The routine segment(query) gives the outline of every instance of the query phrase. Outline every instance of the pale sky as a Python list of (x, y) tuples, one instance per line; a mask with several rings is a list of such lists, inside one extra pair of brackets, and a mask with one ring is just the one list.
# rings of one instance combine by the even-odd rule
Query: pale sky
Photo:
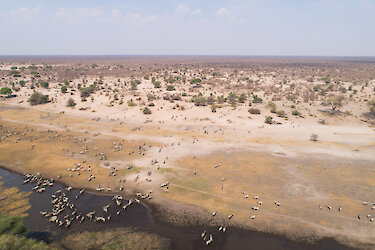
[(304, 56), (375, 56), (375, 0), (202, 0), (179, 1), (163, 0), (159, 1), (153, 0), (74, 0), (18, 0), (6, 1), (0, 0), (0, 55), (212, 55), (281, 55)]

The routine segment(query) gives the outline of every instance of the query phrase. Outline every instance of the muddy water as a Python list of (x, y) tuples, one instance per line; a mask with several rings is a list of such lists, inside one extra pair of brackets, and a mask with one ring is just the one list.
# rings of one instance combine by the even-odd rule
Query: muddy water
[[(324, 239), (314, 244), (310, 244), (292, 241), (282, 237), (253, 231), (240, 230), (229, 228), (226, 233), (219, 232), (216, 228), (191, 227), (187, 228), (178, 228), (162, 222), (154, 216), (152, 210), (145, 205), (134, 203), (126, 211), (122, 210), (119, 216), (116, 213), (120, 208), (112, 201), (112, 196), (99, 195), (92, 193), (85, 193), (77, 199), (74, 198), (79, 192), (79, 190), (66, 191), (64, 186), (58, 183), (42, 193), (33, 192), (30, 196), (31, 209), (28, 211), (28, 215), (24, 220), (24, 224), (35, 237), (48, 241), (60, 240), (63, 236), (72, 232), (83, 231), (99, 231), (116, 228), (127, 227), (137, 228), (154, 233), (171, 240), (172, 244), (171, 249), (289, 249), (350, 249), (342, 245), (331, 239)], [(50, 223), (44, 217), (40, 215), (40, 211), (51, 211), (51, 194), (59, 189), (63, 190), (73, 202), (80, 213), (85, 214), (91, 211), (97, 211), (96, 216), (111, 214), (111, 221), (104, 223), (96, 223), (86, 219), (81, 225), (76, 221), (72, 223), (71, 228), (60, 227), (54, 223)], [(33, 184), (23, 184), (22, 176), (16, 173), (0, 168), (0, 174), (5, 187), (17, 187), (23, 191), (31, 191)], [(205, 230), (213, 234), (214, 242), (207, 247), (199, 235)], [(102, 207), (111, 203), (108, 213), (104, 213)]]

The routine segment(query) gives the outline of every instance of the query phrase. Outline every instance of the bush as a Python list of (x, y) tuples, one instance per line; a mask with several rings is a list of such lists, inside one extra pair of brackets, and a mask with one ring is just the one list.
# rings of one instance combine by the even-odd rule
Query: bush
[(293, 110), (295, 111), (292, 111), (292, 115), (299, 116), (300, 114), (301, 113), (297, 110)]
[(244, 103), (246, 101), (247, 97), (248, 96), (244, 93), (243, 93), (238, 97), (238, 101), (241, 103)]
[(0, 218), (0, 234), (5, 234), (3, 233), (12, 234), (21, 234), (25, 232), (26, 232), (26, 228), (23, 225), (22, 218), (18, 217), (5, 215), (1, 215)]
[(49, 87), (49, 83), (47, 82), (40, 82), (39, 85), (44, 88), (48, 88)]
[(279, 110), (275, 112), (277, 113), (276, 114), (280, 117), (285, 117), (285, 112), (283, 110)]
[(272, 124), (273, 122), (273, 118), (271, 116), (267, 116), (269, 117), (266, 117), (265, 122), (267, 124)]
[(4, 235), (0, 235), (0, 249), (36, 249), (41, 250), (54, 249), (50, 247), (43, 241), (38, 241), (34, 239), (27, 238), (24, 236), (19, 236), (8, 234), (2, 234)]
[(253, 95), (253, 103), (262, 103), (263, 101), (261, 98), (256, 95)]
[(12, 90), (11, 89), (7, 87), (4, 87), (0, 89), (0, 94), (4, 95), (8, 95), (8, 96), (12, 94)]
[(157, 88), (161, 88), (161, 82), (160, 81), (156, 81), (154, 82), (153, 83), (154, 87)]
[(207, 102), (206, 98), (202, 97), (204, 96), (198, 95), (200, 96), (194, 96), (192, 99), (192, 103), (193, 101), (195, 105), (198, 106), (206, 106)]
[(272, 113), (276, 113), (276, 104), (272, 102), (269, 102), (267, 106), (270, 108), (270, 112)]
[(368, 102), (368, 107), (369, 105), (370, 112), (375, 114), (375, 98), (373, 99)]
[(81, 94), (82, 99), (83, 98), (86, 98), (90, 96), (90, 94), (91, 94), (95, 92), (97, 88), (95, 84), (91, 84), (89, 87), (85, 88), (80, 88), (80, 86), (79, 86)]
[(169, 91), (174, 91), (175, 89), (176, 88), (172, 85), (167, 85), (167, 86), (166, 90)]
[(224, 101), (225, 103), (227, 99), (222, 95), (223, 96), (218, 96), (217, 98), (217, 102), (220, 104), (224, 103)]
[(195, 78), (191, 80), (190, 83), (192, 84), (196, 84), (201, 82), (201, 79), (199, 78)]
[(68, 92), (67, 91), (67, 87), (66, 86), (62, 86), (61, 88), (61, 92), (64, 93)]
[(76, 104), (73, 98), (69, 98), (67, 102), (67, 107), (74, 107)]
[(231, 105), (235, 105), (237, 101), (238, 96), (235, 94), (231, 92), (230, 94), (229, 92), (228, 99), (228, 100)]
[(325, 106), (331, 106), (331, 109), (334, 110), (335, 110), (343, 105), (344, 97), (345, 96), (339, 95), (336, 96), (334, 95), (330, 96), (322, 103)]
[(140, 80), (133, 80), (130, 82), (131, 88), (131, 90), (136, 90), (137, 89), (137, 85), (141, 83)]
[(247, 111), (251, 114), (261, 114), (260, 110), (256, 108), (251, 108)]
[(34, 92), (31, 96), (29, 100), (30, 104), (33, 105), (43, 104), (48, 102), (49, 101), (48, 99), (48, 95), (44, 95), (38, 92)]
[(152, 113), (150, 109), (147, 107), (146, 106), (143, 110), (143, 114), (151, 114)]

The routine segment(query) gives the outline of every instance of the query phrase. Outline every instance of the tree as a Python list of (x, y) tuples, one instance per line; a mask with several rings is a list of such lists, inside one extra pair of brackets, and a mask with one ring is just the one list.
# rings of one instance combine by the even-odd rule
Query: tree
[(234, 106), (236, 103), (238, 96), (232, 92), (230, 92), (228, 96), (228, 100), (231, 105)]
[(167, 86), (166, 90), (169, 91), (174, 91), (175, 89), (176, 88), (172, 85), (167, 85)]
[(67, 87), (66, 86), (62, 86), (61, 88), (61, 92), (64, 93), (68, 92), (67, 91)]
[(152, 113), (150, 109), (147, 107), (146, 106), (143, 110), (143, 114), (151, 114)]
[(331, 110), (334, 111), (338, 108), (342, 106), (343, 104), (344, 98), (345, 100), (344, 96), (340, 95), (332, 95), (328, 97), (323, 103), (324, 106), (331, 106)]
[(1, 87), (0, 94), (5, 95), (11, 96), (10, 95), (12, 94), (12, 90), (11, 89), (7, 87), (3, 87), (2, 89)]
[(269, 101), (268, 106), (270, 109), (271, 114), (272, 113), (276, 113), (276, 104), (272, 102), (270, 102)]
[(270, 116), (268, 116), (267, 118), (266, 116), (265, 123), (270, 124), (274, 123), (273, 122), (273, 118)]
[(43, 104), (48, 102), (49, 101), (48, 99), (48, 95), (44, 95), (38, 92), (34, 92), (31, 96), (29, 100), (30, 104), (33, 105)]
[(255, 108), (251, 108), (247, 111), (251, 114), (261, 114), (261, 111), (259, 109)]
[(76, 104), (73, 98), (69, 98), (67, 102), (67, 107), (74, 107)]
[(248, 96), (244, 93), (240, 93), (242, 94), (238, 97), (238, 101), (241, 103), (244, 103), (246, 101), (247, 97)]
[(375, 98), (371, 100), (368, 102), (368, 105), (371, 113), (375, 114)]
[(257, 95), (253, 95), (253, 103), (262, 103), (263, 100), (259, 97)]
[(193, 84), (197, 84), (201, 82), (201, 79), (199, 78), (195, 78), (191, 80), (190, 83)]
[(155, 88), (161, 88), (161, 82), (159, 81), (154, 81), (153, 84)]
[(197, 95), (199, 96), (195, 96), (192, 98), (192, 102), (197, 106), (206, 106), (207, 102), (206, 98), (205, 98), (201, 95)]
[(276, 114), (280, 117), (285, 117), (285, 112), (283, 110), (279, 110), (275, 112), (277, 113)]
[(295, 111), (292, 111), (292, 115), (299, 116), (300, 114), (301, 113), (297, 110), (293, 110)]

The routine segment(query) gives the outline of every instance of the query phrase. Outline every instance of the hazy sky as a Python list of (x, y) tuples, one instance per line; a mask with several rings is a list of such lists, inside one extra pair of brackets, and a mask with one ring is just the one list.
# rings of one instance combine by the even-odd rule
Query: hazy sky
[(0, 0), (0, 55), (99, 54), (158, 54), (199, 55), (292, 55), (333, 56), (375, 56), (375, 0), (216, 0), (192, 0), (188, 1), (154, 0), (103, 0), (18, 0), (6, 1)]

